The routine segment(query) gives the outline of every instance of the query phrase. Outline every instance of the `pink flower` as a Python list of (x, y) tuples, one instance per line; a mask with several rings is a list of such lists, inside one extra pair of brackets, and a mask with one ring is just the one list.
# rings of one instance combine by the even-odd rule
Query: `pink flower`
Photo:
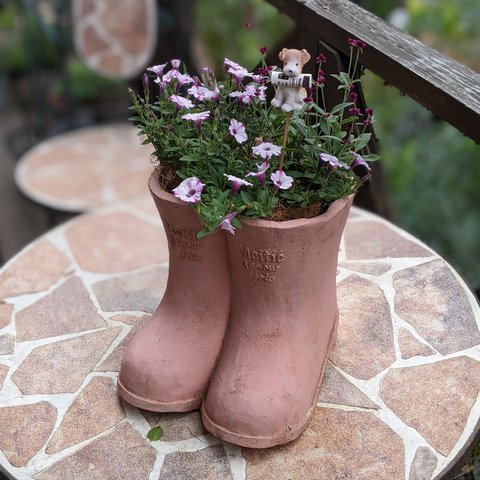
[(208, 119), (210, 115), (210, 111), (203, 111), (205, 112), (191, 113), (182, 115), (181, 118), (187, 120), (192, 121), (195, 123), (195, 127), (199, 130), (201, 129), (201, 125), (203, 121)]
[(214, 77), (214, 73), (212, 69), (211, 68), (207, 66), (208, 67), (203, 67), (202, 70), (206, 76), (212, 78)]
[(366, 47), (366, 43), (361, 40), (352, 38), (349, 38), (348, 41), (349, 46), (353, 47), (354, 48), (364, 49)]
[(235, 140), (240, 144), (246, 141), (248, 137), (247, 136), (245, 129), (245, 125), (243, 123), (239, 122), (235, 119), (231, 119), (230, 122), (229, 128), (229, 132), (233, 137), (234, 135)]
[(322, 53), (320, 53), (316, 58), (316, 62), (319, 63), (326, 62), (326, 56)]
[(179, 88), (183, 86), (183, 85), (192, 84), (193, 82), (193, 80), (191, 76), (187, 74), (181, 74), (177, 76), (177, 87)]
[(293, 182), (293, 178), (285, 174), (286, 173), (280, 170), (275, 171), (277, 172), (271, 173), (270, 178), (273, 182), (276, 188), (284, 190), (288, 189), (292, 186)]
[(260, 53), (262, 56), (265, 55), (266, 51), (267, 53), (267, 48), (268, 47), (264, 46), (259, 49)]
[(163, 72), (165, 68), (167, 65), (167, 63), (166, 63), (159, 65), (155, 65), (147, 68), (147, 70), (152, 72), (158, 76), (156, 77), (159, 77), (163, 75)]
[(365, 113), (367, 117), (363, 122), (364, 125), (369, 125), (373, 122), (374, 118), (374, 112), (372, 108), (366, 108), (365, 111)]
[(267, 87), (265, 86), (259, 86), (256, 91), (256, 96), (262, 101), (266, 101), (266, 93)]
[(350, 165), (350, 169), (358, 176), (362, 178), (363, 177), (370, 174), (371, 169), (367, 161), (360, 156), (361, 155), (356, 155), (351, 164)]
[(251, 76), (253, 82), (258, 84), (262, 84), (267, 80), (265, 76), (261, 74), (255, 74)]
[(172, 190), (175, 197), (185, 202), (192, 203), (198, 203), (201, 198), (201, 193), (205, 185), (196, 177), (190, 177), (181, 182), (179, 186)]
[(245, 95), (245, 93), (240, 91), (234, 91), (229, 94), (229, 97), (233, 98), (237, 98), (238, 100), (243, 102), (243, 98)]
[(243, 68), (242, 66), (237, 63), (227, 58), (225, 58), (224, 61), (224, 65), (225, 65), (230, 68), (239, 69)]
[(243, 79), (244, 78), (252, 75), (246, 69), (237, 63), (232, 61), (225, 57), (224, 61), (224, 65), (228, 67), (227, 72), (233, 75), (238, 83), (240, 83)]
[(268, 142), (264, 142), (256, 146), (252, 147), (253, 155), (257, 155), (266, 160), (269, 160), (272, 156), (276, 156), (280, 155), (281, 151), (281, 147)]
[(265, 91), (266, 91), (268, 87), (264, 86), (248, 85), (245, 87), (245, 91), (243, 95), (242, 100), (244, 103), (249, 104), (256, 98), (262, 101), (266, 101)]
[(235, 195), (242, 186), (253, 186), (253, 184), (245, 180), (232, 175), (223, 174), (231, 183), (232, 181), (232, 192), (231, 190), (232, 195)]
[(218, 88), (215, 88), (215, 91), (210, 90), (204, 86), (198, 85), (194, 85), (188, 89), (187, 93), (191, 95), (200, 102), (207, 100), (217, 101), (219, 98), (219, 92)]
[(227, 71), (234, 76), (235, 79), (238, 84), (245, 78), (251, 76), (251, 73), (243, 67), (237, 68), (230, 67)]
[(177, 110), (184, 109), (190, 109), (194, 107), (193, 103), (188, 99), (174, 94), (169, 97), (170, 100), (176, 104)]
[(179, 71), (174, 69), (173, 70), (169, 70), (166, 74), (163, 75), (162, 80), (162, 81), (166, 83), (170, 83), (174, 78), (178, 78), (181, 75)]
[(181, 62), (181, 60), (177, 59), (172, 59), (171, 62), (172, 68), (176, 70), (178, 70), (180, 66)]
[(256, 164), (257, 168), (257, 172), (251, 172), (247, 173), (246, 177), (250, 177), (254, 176), (258, 179), (260, 184), (264, 187), (265, 187), (265, 173), (268, 168), (269, 168), (269, 164), (268, 161), (265, 161), (260, 164)]
[(323, 163), (328, 165), (329, 172), (330, 171), (331, 171), (338, 167), (343, 168), (349, 168), (348, 165), (343, 162), (342, 162), (336, 157), (332, 155), (324, 153), (321, 153), (319, 157), (319, 161)]
[(235, 232), (235, 228), (231, 223), (233, 219), (237, 214), (239, 212), (231, 212), (224, 217), (219, 224), (220, 228), (228, 231), (232, 234), (236, 233)]

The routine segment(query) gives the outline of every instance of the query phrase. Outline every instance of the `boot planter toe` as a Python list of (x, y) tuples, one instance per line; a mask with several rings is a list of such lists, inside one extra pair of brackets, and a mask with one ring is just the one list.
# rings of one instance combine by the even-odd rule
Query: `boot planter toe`
[(192, 208), (161, 189), (158, 182), (158, 172), (154, 172), (148, 183), (164, 225), (169, 244), (169, 272), (166, 290), (159, 306), (152, 316), (132, 339), (123, 358), (117, 385), (119, 395), (128, 402), (140, 408), (161, 412), (183, 412), (199, 408), (220, 351), (226, 328), (230, 304), (230, 282), (225, 237), (219, 232), (199, 240), (195, 236), (201, 228), (198, 218)]
[(242, 219), (242, 228), (227, 239), (232, 281), (232, 300), (229, 325), (218, 362), (202, 407), (202, 418), (206, 429), (223, 440), (245, 447), (266, 448), (292, 441), (307, 427), (314, 411), (328, 355), (335, 340), (338, 312), (336, 296), (336, 272), (339, 244), (352, 201), (351, 197), (335, 201), (324, 214), (314, 218), (277, 222), (261, 220)]

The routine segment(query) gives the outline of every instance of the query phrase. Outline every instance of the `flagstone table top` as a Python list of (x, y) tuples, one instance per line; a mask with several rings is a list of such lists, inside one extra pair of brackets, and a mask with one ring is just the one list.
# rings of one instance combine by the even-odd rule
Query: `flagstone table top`
[[(152, 314), (164, 291), (168, 268), (167, 239), (151, 200), (146, 197), (74, 218), (32, 243), (0, 270), (0, 365), (0, 463), (9, 477), (20, 480), (109, 479), (162, 480), (208, 479), (233, 480), (335, 480), (424, 480), (448, 478), (475, 440), (480, 416), (480, 314), (478, 305), (456, 272), (438, 255), (410, 235), (373, 215), (353, 208), (341, 246), (337, 279), (340, 316), (338, 337), (329, 361), (314, 418), (298, 440), (284, 446), (265, 450), (244, 449), (222, 442), (204, 431), (198, 412), (179, 414), (147, 413), (118, 400), (116, 382), (122, 354), (133, 332)], [(160, 440), (149, 442), (147, 432), (156, 424), (166, 432)]]
[(141, 145), (137, 134), (138, 130), (133, 125), (121, 123), (112, 124), (91, 126), (73, 130), (48, 138), (31, 149), (19, 160), (15, 172), (15, 179), (18, 186), (25, 195), (38, 203), (57, 210), (72, 212), (84, 212), (117, 201), (145, 194), (147, 179), (152, 170), (149, 158), (153, 150), (152, 145)]

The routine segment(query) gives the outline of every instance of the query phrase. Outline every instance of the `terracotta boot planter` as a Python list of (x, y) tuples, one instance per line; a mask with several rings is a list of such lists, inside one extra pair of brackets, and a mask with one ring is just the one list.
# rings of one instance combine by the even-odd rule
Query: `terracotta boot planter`
[(198, 241), (196, 234), (201, 227), (194, 209), (160, 188), (158, 181), (158, 172), (153, 173), (148, 183), (164, 225), (169, 244), (169, 273), (166, 291), (158, 308), (145, 325), (139, 330), (130, 343), (123, 359), (118, 381), (118, 391), (121, 397), (131, 404), (144, 409), (161, 412), (181, 412), (199, 408), (221, 348), (229, 313), (230, 301), (230, 282), (225, 237), (219, 231)]
[(228, 235), (228, 246), (232, 279), (232, 302), (229, 326), (218, 362), (202, 407), (202, 419), (207, 430), (226, 441), (247, 447), (264, 448), (286, 443), (296, 438), (307, 426), (314, 410), (328, 355), (334, 342), (338, 317), (336, 294), (336, 272), (339, 244), (352, 201), (352, 197), (336, 201), (323, 215), (310, 219), (302, 219), (283, 222), (242, 219), (242, 229), (237, 229), (235, 235)]

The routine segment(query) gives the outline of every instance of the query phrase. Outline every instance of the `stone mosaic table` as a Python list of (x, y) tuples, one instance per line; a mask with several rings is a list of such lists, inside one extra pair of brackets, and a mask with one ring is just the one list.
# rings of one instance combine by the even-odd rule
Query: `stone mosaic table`
[(117, 124), (101, 125), (77, 129), (47, 139), (30, 150), (19, 160), (15, 172), (16, 183), (25, 195), (41, 204), (56, 210), (72, 212), (82, 212), (123, 199), (144, 195), (147, 181), (152, 169), (148, 159), (154, 148), (150, 145), (141, 145), (137, 135), (138, 129), (129, 124)]
[[(312, 423), (298, 440), (280, 448), (257, 451), (224, 444), (204, 431), (197, 412), (182, 414), (155, 414), (141, 411), (118, 400), (115, 385), (121, 357), (131, 333), (152, 313), (162, 295), (167, 275), (167, 241), (151, 200), (145, 199), (81, 216), (38, 239), (9, 262), (0, 274), (0, 353), (0, 462), (11, 477), (20, 480), (109, 479), (162, 480), (185, 479), (254, 480), (336, 480), (420, 480), (445, 478), (473, 442), (480, 414), (480, 356), (479, 307), (458, 276), (442, 259), (412, 237), (375, 216), (355, 209), (349, 219), (340, 254), (338, 285), (341, 320), (337, 339)], [(166, 433), (160, 441), (148, 442), (147, 431), (158, 423)]]
[(146, 66), (155, 50), (157, 39), (157, 9), (156, 0), (73, 0), (72, 6), (73, 20), (73, 36), (75, 49), (81, 59), (95, 72), (103, 76), (114, 78), (131, 78), (140, 73)]

